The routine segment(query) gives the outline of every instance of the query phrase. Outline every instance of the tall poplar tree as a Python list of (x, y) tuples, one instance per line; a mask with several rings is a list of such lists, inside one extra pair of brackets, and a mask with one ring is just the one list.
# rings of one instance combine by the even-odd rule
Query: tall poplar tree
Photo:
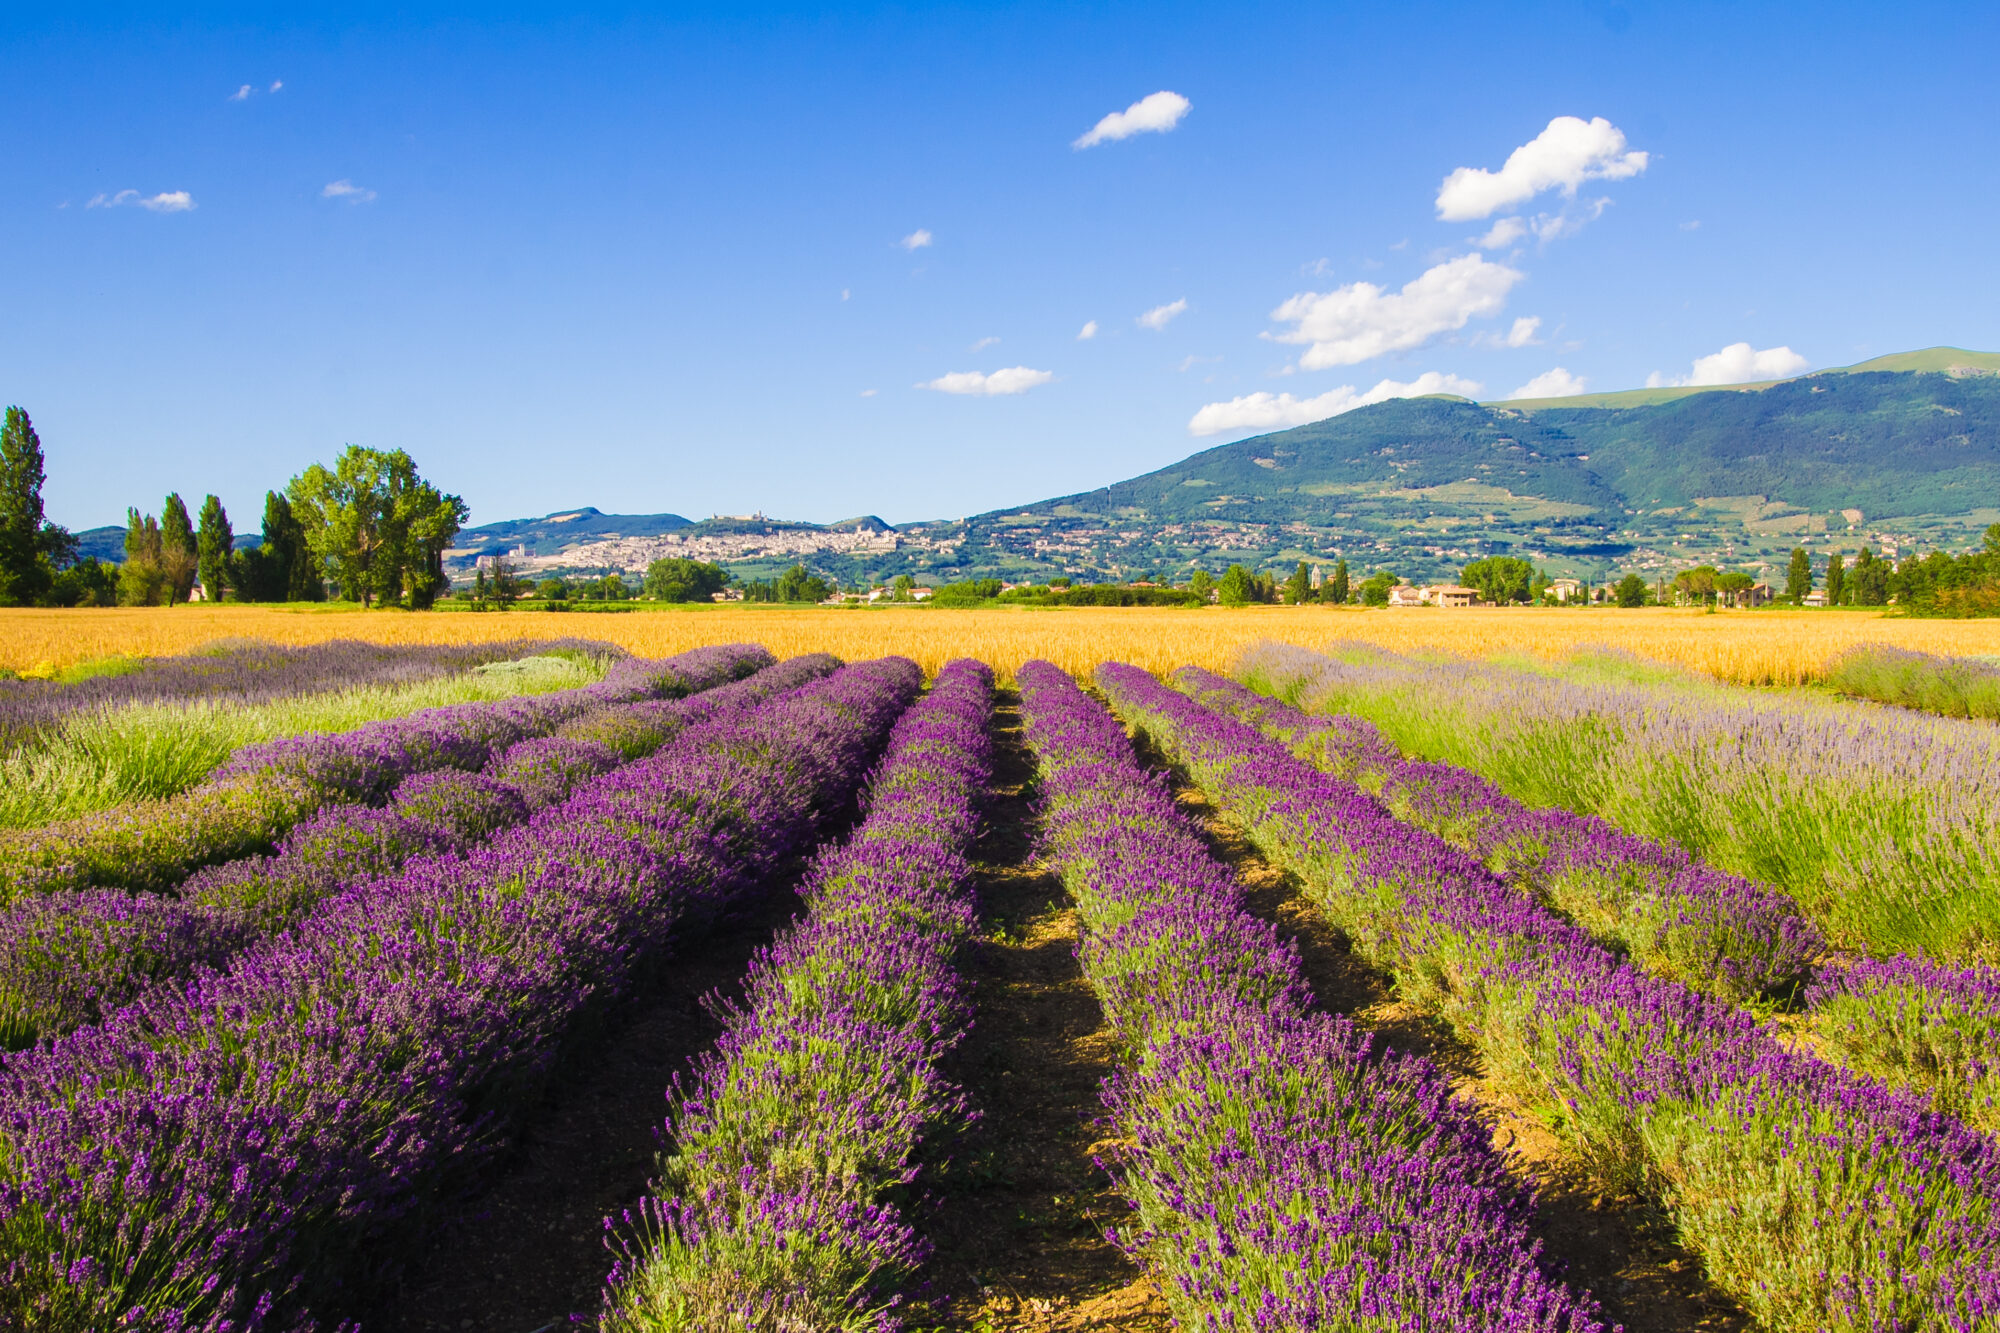
[(161, 568), (168, 584), (169, 604), (178, 604), (188, 600), (198, 574), (197, 551), (193, 524), (184, 502), (178, 493), (170, 493), (165, 499), (159, 523)]
[(1351, 592), (1351, 578), (1347, 563), (1343, 557), (1337, 561), (1333, 574), (1322, 590), (1322, 599), (1335, 604), (1344, 605), (1348, 602)]
[(206, 597), (212, 601), (221, 601), (230, 580), (230, 567), (234, 546), (233, 532), (226, 512), (217, 496), (210, 494), (205, 497), (200, 513), (196, 541), (198, 575)]
[(44, 460), (40, 443), (27, 412), (16, 405), (6, 408), (4, 428), (0, 428), (0, 605), (31, 605), (45, 596), (53, 586), (53, 569), (48, 558), (48, 538), (41, 491), (45, 480)]
[(1846, 573), (1842, 554), (1836, 552), (1830, 558), (1826, 576), (1826, 601), (1829, 606), (1844, 604), (1846, 596)]
[(1812, 565), (1809, 553), (1802, 547), (1793, 549), (1790, 558), (1786, 588), (1786, 596), (1795, 603), (1802, 603), (1804, 598), (1812, 591), (1813, 583)]

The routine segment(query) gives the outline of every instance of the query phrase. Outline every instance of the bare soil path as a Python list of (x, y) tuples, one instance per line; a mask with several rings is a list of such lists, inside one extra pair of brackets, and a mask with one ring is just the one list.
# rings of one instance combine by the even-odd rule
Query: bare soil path
[(572, 1055), (551, 1087), (542, 1110), (478, 1195), (412, 1260), (400, 1293), (363, 1319), (364, 1333), (523, 1333), (569, 1327), (571, 1313), (594, 1315), (614, 1256), (607, 1248), (602, 1220), (634, 1205), (653, 1175), (670, 1080), (720, 1033), (701, 1000), (709, 991), (736, 994), (752, 952), (797, 912), (796, 871), (784, 876), (735, 919), (685, 943), (661, 962), (650, 985), (610, 1017), (603, 1034)]
[(1035, 864), (1031, 761), (1022, 746), (1016, 695), (1002, 693), (997, 716), (996, 796), (977, 858), (985, 933), (965, 963), (977, 986), (975, 1026), (955, 1057), (953, 1074), (965, 1085), (984, 1118), (956, 1143), (931, 1183), (936, 1197), (923, 1225), (937, 1246), (913, 1328), (1163, 1331), (1171, 1326), (1153, 1284), (1103, 1234), (1127, 1213), (1123, 1202), (1091, 1159), (1103, 1130), (1099, 1084), (1111, 1071), (1114, 1051), (1099, 1008), (1073, 957), (1078, 927), (1060, 883)]
[(1196, 787), (1175, 775), (1178, 800), (1204, 824), (1215, 852), (1235, 868), (1249, 908), (1299, 945), (1306, 975), (1321, 1005), (1380, 1035), (1393, 1049), (1427, 1055), (1451, 1076), (1460, 1095), (1476, 1101), (1491, 1117), (1494, 1142), (1538, 1192), (1537, 1227), (1551, 1269), (1597, 1297), (1609, 1318), (1633, 1333), (1748, 1333), (1754, 1322), (1732, 1299), (1707, 1284), (1699, 1260), (1679, 1245), (1659, 1211), (1634, 1197), (1607, 1197), (1567, 1162), (1560, 1142), (1546, 1127), (1503, 1099), (1485, 1077), (1479, 1054), (1441, 1024), (1400, 1001), (1390, 979), (1353, 954), (1342, 936), (1298, 891), (1296, 880), (1264, 859), (1211, 807)]

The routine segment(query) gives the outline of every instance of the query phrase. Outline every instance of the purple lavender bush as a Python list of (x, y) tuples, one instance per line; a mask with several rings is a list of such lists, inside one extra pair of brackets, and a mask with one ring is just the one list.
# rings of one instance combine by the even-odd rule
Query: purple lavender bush
[(955, 956), (977, 926), (968, 859), (991, 766), (991, 671), (962, 659), (943, 667), (927, 696), (897, 723), (869, 789), (867, 817), (847, 844), (820, 853), (807, 874), (805, 917), (752, 960), (742, 1001), (726, 1011), (724, 1035), (673, 1093), (659, 1192), (615, 1224), (621, 1256), (608, 1281), (599, 1327), (612, 1333), (691, 1328), (893, 1329), (895, 1305), (929, 1248), (890, 1197), (916, 1180), (918, 1145), (969, 1114), (963, 1095), (944, 1078), (939, 1063), (966, 1031), (970, 1001)]
[(1056, 667), (1036, 661), (1018, 671), (1028, 739), (1040, 764), (1046, 852), (1073, 895), (1084, 927), (1080, 959), (1128, 1056), (1105, 1090), (1114, 1137), (1130, 1145), (1114, 1164), (1135, 1219), (1114, 1236), (1154, 1275), (1179, 1327), (1218, 1330), (1308, 1329), (1599, 1330), (1596, 1305), (1543, 1272), (1531, 1232), (1532, 1202), (1492, 1147), (1486, 1126), (1430, 1061), (1380, 1050), (1350, 1022), (1313, 1010), (1295, 949), (1243, 909), (1231, 872), (1213, 857), (1163, 781), (1142, 769), (1121, 726)]
[(1097, 679), (1127, 720), (1144, 727), (1270, 858), (1300, 875), (1305, 893), (1407, 997), (1444, 1017), (1485, 1056), (1490, 1074), (1526, 1107), (1550, 1122), (1578, 1160), (1614, 1187), (1642, 1189), (1656, 1199), (1716, 1282), (1773, 1330), (1991, 1329), (2000, 1311), (2000, 1143), (1908, 1096), (1789, 1048), (1742, 1009), (1631, 967), (1468, 854), (1392, 816), (1364, 791), (1304, 763), (1254, 729), (1205, 707), (1131, 667), (1104, 665)]
[(1446, 764), (1405, 761), (1368, 723), (1352, 717), (1316, 717), (1208, 671), (1186, 666), (1173, 674), (1171, 684), (1201, 702), (1283, 740), (1294, 753), (1377, 794), (1389, 812), (1479, 856), (1490, 868), (1514, 878), (1605, 943), (1651, 972), (1737, 1002), (1781, 990), (1796, 982), (1824, 949), (1823, 941), (1787, 895), (1696, 863), (1683, 851), (1632, 837), (1603, 820), (1558, 809), (1530, 809), (1478, 774)]
[(579, 1021), (623, 995), (692, 924), (730, 905), (840, 812), (921, 682), (915, 664), (893, 658), (851, 667), (794, 692), (686, 729), (656, 756), (598, 779), (467, 857), (421, 858), (328, 902), (297, 927), (247, 949), (225, 970), (152, 991), (102, 1024), (10, 1058), (0, 1073), (0, 1326), (73, 1329), (127, 1327), (240, 1333), (316, 1327), (313, 1310), (352, 1308), (395, 1270), (395, 1258), (532, 1107)]
[(1885, 960), (1852, 960), (1824, 969), (1807, 992), (1809, 1026), (1819, 1050), (1845, 1066), (1892, 1083), (1906, 1085), (1928, 1097), (1937, 1111), (1960, 1117), (1989, 1134), (2000, 1135), (2000, 969), (1986, 967), (1948, 968), (1920, 958), (1901, 956)]
[(205, 784), (174, 797), (130, 804), (40, 828), (0, 833), (0, 905), (25, 893), (94, 886), (156, 891), (170, 889), (195, 869), (268, 850), (299, 820), (326, 805), (346, 801), (379, 802), (407, 776), (447, 766), (476, 772), (500, 751), (531, 736), (545, 735), (572, 718), (609, 705), (696, 692), (742, 677), (773, 662), (769, 652), (754, 644), (701, 648), (663, 661), (621, 660), (595, 685), (546, 695), (449, 706), (371, 723), (341, 735), (306, 735), (243, 748)]

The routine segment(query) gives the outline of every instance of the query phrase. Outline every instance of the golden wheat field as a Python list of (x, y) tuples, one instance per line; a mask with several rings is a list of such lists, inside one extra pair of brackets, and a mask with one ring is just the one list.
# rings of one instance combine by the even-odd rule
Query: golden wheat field
[(185, 607), (0, 611), (0, 666), (16, 671), (46, 670), (101, 656), (178, 654), (224, 638), (258, 638), (294, 645), (344, 638), (403, 643), (573, 636), (610, 641), (642, 655), (662, 656), (710, 643), (756, 640), (781, 656), (823, 650), (849, 659), (898, 652), (933, 670), (953, 656), (977, 656), (1005, 673), (1039, 656), (1076, 672), (1113, 658), (1160, 670), (1190, 662), (1221, 670), (1250, 641), (1269, 639), (1316, 647), (1348, 639), (1400, 650), (1440, 650), (1478, 656), (1521, 651), (1557, 659), (1584, 645), (1604, 645), (1741, 684), (1796, 684), (1815, 680), (1831, 657), (1856, 644), (1887, 644), (1947, 655), (2000, 654), (2000, 621), (1914, 620), (1857, 612), (1513, 609), (1461, 610), (1276, 607), (1182, 609), (1096, 608), (951, 610), (923, 607), (849, 609), (760, 607), (660, 608), (617, 614), (514, 612), (500, 614), (367, 612), (357, 610), (194, 605)]

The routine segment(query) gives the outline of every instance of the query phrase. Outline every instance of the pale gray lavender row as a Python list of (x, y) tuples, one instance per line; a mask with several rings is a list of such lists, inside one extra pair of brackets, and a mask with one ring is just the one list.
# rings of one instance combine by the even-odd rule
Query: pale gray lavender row
[(806, 915), (752, 961), (741, 1002), (726, 1010), (724, 1035), (673, 1093), (659, 1193), (613, 1224), (624, 1254), (609, 1279), (599, 1327), (613, 1333), (698, 1329), (887, 1329), (929, 1247), (896, 1200), (919, 1180), (918, 1148), (969, 1118), (967, 1101), (940, 1068), (970, 1022), (969, 993), (956, 959), (977, 927), (969, 851), (990, 777), (992, 674), (983, 664), (960, 659), (943, 667), (927, 695), (898, 722), (870, 787), (866, 818), (848, 843), (822, 851), (805, 878)]
[(1121, 725), (1055, 666), (1037, 661), (1018, 672), (1028, 739), (1039, 761), (1046, 852), (1075, 899), (1084, 934), (1078, 955), (1125, 1053), (1106, 1090), (1110, 1138), (1128, 1145), (1111, 1164), (1135, 1216), (1115, 1237), (1154, 1275), (1179, 1327), (1191, 1329), (1564, 1330), (1575, 1333), (1603, 1328), (1596, 1306), (1543, 1271), (1532, 1234), (1532, 1202), (1492, 1147), (1487, 1127), (1428, 1060), (1385, 1052), (1350, 1022), (1314, 1009), (1295, 949), (1244, 909), (1232, 873), (1215, 859), (1161, 777), (1142, 768)]
[(695, 650), (664, 662), (629, 658), (619, 661), (594, 685), (545, 695), (454, 705), (370, 723), (339, 735), (313, 734), (244, 747), (205, 784), (173, 797), (133, 803), (35, 829), (0, 832), (0, 905), (27, 893), (95, 887), (156, 891), (170, 889), (202, 867), (270, 850), (298, 823), (329, 805), (351, 802), (378, 803), (413, 774), (451, 768), (476, 772), (510, 746), (607, 706), (676, 697), (751, 673), (774, 660), (756, 645), (728, 645)]
[[(822, 654), (787, 660), (731, 685), (698, 660), (680, 663), (695, 694), (681, 699), (606, 706), (564, 723), (556, 736), (522, 740), (499, 753), (482, 775), (453, 768), (420, 773), (399, 783), (386, 806), (343, 804), (326, 808), (292, 829), (272, 856), (250, 856), (198, 871), (173, 894), (131, 893), (122, 889), (59, 890), (25, 896), (0, 911), (0, 1050), (14, 1050), (96, 1021), (155, 986), (185, 977), (199, 967), (218, 967), (248, 944), (295, 923), (329, 897), (394, 872), (413, 856), (465, 855), (541, 809), (566, 799), (579, 784), (656, 750), (686, 725), (803, 685), (837, 668), (838, 660)], [(754, 665), (759, 650), (744, 649), (737, 660)]]
[(1771, 1329), (1799, 1333), (1993, 1329), (2000, 1326), (2000, 1144), (1910, 1097), (1788, 1048), (1743, 1009), (1634, 968), (1466, 853), (1393, 815), (1365, 791), (1297, 759), (1281, 744), (1172, 690), (1134, 667), (1103, 665), (1096, 678), (1129, 722), (1144, 728), (1269, 858), (1298, 875), (1305, 895), (1348, 935), (1359, 955), (1395, 976), (1403, 998), (1444, 1018), (1485, 1057), (1488, 1073), (1503, 1092), (1552, 1125), (1573, 1155), (1612, 1189), (1637, 1189), (1656, 1200), (1717, 1283)]
[(597, 778), (466, 856), (425, 857), (324, 903), (298, 926), (247, 948), (223, 971), (155, 990), (105, 1021), (11, 1058), (0, 1072), (0, 1326), (51, 1329), (137, 1328), (238, 1333), (320, 1327), (314, 1312), (356, 1309), (490, 1152), (505, 1144), (583, 1021), (630, 991), (676, 942), (739, 899), (851, 809), (860, 781), (922, 682), (914, 663), (893, 659), (851, 666), (757, 707), (690, 725), (653, 756)]

